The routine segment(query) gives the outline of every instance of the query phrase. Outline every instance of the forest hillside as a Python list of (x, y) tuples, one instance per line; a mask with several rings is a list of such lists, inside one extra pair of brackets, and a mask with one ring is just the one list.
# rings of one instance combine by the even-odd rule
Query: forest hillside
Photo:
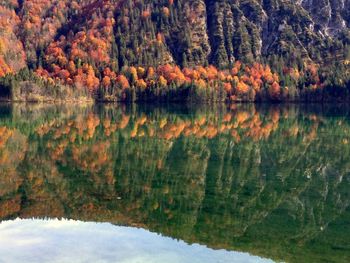
[(245, 101), (270, 100), (278, 101), (297, 100), (332, 101), (347, 100), (349, 91), (350, 67), (350, 0), (300, 0), (296, 1), (284, 0), (154, 0), (73, 0), (0, 0), (0, 97), (15, 100), (36, 100), (90, 97), (105, 101), (168, 100)]

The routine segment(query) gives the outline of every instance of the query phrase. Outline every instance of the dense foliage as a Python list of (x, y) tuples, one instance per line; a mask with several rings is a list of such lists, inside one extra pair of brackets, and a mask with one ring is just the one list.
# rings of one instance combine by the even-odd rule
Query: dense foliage
[[(317, 16), (308, 6), (277, 1), (265, 1), (261, 3), (246, 1), (159, 0), (155, 1), (109, 0), (102, 1), (14, 0), (0, 2), (0, 81), (8, 83), (11, 78), (22, 81), (8, 85), (0, 84), (0, 97), (25, 101), (26, 95), (8, 97), (7, 88), (20, 90), (26, 80), (19, 71), (24, 68), (41, 78), (31, 81), (33, 85), (39, 86), (41, 90), (31, 95), (45, 101), (45, 94), (55, 94), (57, 87), (69, 87), (71, 94), (83, 94), (105, 101), (132, 101), (141, 100), (164, 101), (170, 100), (193, 101), (255, 101), (264, 100), (281, 101), (304, 100), (322, 101), (335, 100), (349, 100), (350, 62), (350, 36), (346, 21), (348, 15), (345, 10), (332, 20), (337, 27), (331, 33), (321, 27), (323, 22), (309, 20)], [(311, 23), (319, 23), (318, 27), (311, 30)], [(39, 82), (48, 83), (44, 89)], [(269, 27), (264, 29), (267, 22)]]
[(350, 257), (348, 246), (349, 242), (350, 198), (349, 193), (350, 137), (349, 108), (329, 108), (325, 105), (314, 108), (309, 106), (303, 109), (296, 106), (260, 108), (250, 105), (215, 108), (152, 108), (100, 106), (88, 107), (68, 107), (17, 104), (0, 108), (0, 221), (13, 218), (67, 218), (86, 221), (110, 222), (124, 225), (141, 227), (191, 243), (201, 243), (213, 248), (239, 250), (285, 262), (348, 262)]

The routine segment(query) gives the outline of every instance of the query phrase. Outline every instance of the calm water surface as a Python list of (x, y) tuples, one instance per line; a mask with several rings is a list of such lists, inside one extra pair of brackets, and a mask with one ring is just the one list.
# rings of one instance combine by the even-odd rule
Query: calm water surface
[(171, 106), (164, 107), (103, 105), (91, 106), (15, 105), (0, 105), (0, 262), (262, 262), (350, 262), (350, 107), (312, 106), (267, 106), (241, 105), (229, 107)]

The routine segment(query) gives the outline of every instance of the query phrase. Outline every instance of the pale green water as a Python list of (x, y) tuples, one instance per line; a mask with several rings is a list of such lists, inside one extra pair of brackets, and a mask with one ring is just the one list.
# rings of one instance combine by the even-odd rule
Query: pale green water
[[(109, 228), (108, 233), (125, 233), (117, 240), (134, 243), (132, 253), (123, 248), (125, 258), (140, 254), (141, 262), (145, 262), (145, 256), (153, 256), (154, 262), (162, 255), (176, 262), (183, 262), (181, 255), (188, 260), (201, 256), (209, 262), (255, 262), (268, 258), (276, 261), (297, 262), (350, 262), (350, 129), (349, 108), (322, 106), (266, 106), (204, 107), (170, 106), (166, 107), (106, 106), (84, 107), (78, 106), (2, 105), (0, 109), (0, 217), (3, 222), (0, 228), (0, 244), (7, 244), (0, 253), (8, 256), (28, 253), (34, 246), (21, 247), (21, 234), (11, 240), (3, 234), (6, 229), (25, 234), (25, 227), (34, 231), (26, 233), (40, 239), (47, 221), (7, 221), (16, 218), (63, 218), (79, 220), (78, 225), (70, 226), (82, 237), (87, 229), (93, 229), (99, 237), (99, 243), (86, 242), (85, 250), (96, 256), (96, 246), (110, 252), (105, 262), (125, 262), (112, 253), (119, 251), (110, 246), (111, 236), (101, 235), (101, 226)], [(65, 234), (63, 230), (41, 237), (50, 238), (59, 247), (67, 244), (54, 237)], [(154, 241), (154, 245), (146, 248), (140, 245), (142, 238)], [(82, 222), (100, 222), (112, 224), (87, 226)], [(120, 226), (138, 227), (163, 235), (159, 236), (145, 231)], [(198, 251), (187, 244), (203, 244)], [(47, 248), (40, 256), (48, 254), (51, 250)], [(235, 250), (250, 254), (236, 254)], [(173, 251), (168, 254), (161, 251)]]

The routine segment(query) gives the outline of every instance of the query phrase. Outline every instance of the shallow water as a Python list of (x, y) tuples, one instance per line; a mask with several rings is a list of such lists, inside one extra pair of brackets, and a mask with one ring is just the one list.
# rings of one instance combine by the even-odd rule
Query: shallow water
[(268, 260), (290, 262), (349, 262), (350, 258), (350, 108), (345, 106), (313, 105), (265, 106), (246, 105), (209, 107), (172, 105), (164, 107), (100, 105), (92, 106), (14, 105), (0, 105), (0, 221), (0, 262), (78, 262), (138, 262), (193, 262), (264, 262)]

